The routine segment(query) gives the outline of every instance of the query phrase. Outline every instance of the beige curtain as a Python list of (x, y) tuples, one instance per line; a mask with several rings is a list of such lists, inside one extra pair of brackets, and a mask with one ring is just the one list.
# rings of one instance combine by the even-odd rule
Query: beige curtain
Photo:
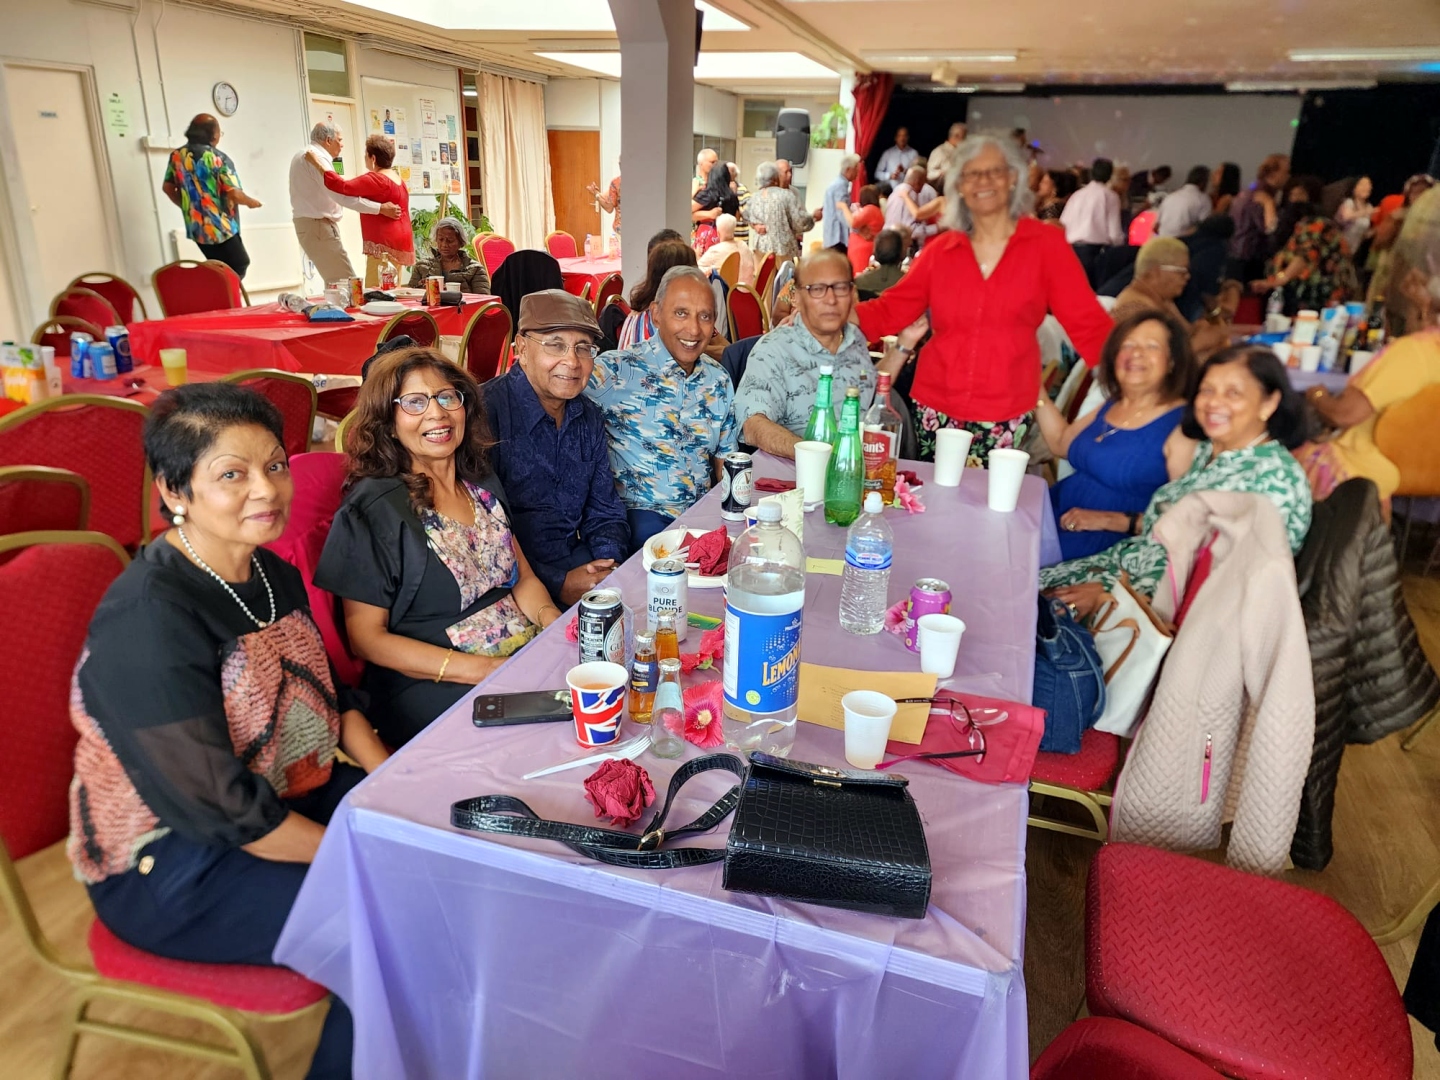
[(478, 90), (484, 209), (495, 231), (509, 238), (517, 247), (543, 249), (546, 235), (555, 228), (543, 86), (539, 83), (481, 72)]

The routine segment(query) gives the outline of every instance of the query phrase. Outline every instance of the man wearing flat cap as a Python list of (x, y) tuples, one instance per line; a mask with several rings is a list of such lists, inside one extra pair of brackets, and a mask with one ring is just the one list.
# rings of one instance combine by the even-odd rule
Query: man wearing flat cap
[(610, 465), (603, 414), (583, 393), (590, 380), (601, 332), (589, 303), (562, 290), (542, 290), (522, 298), (514, 344), (515, 366), (482, 387), (491, 429), (497, 441), (490, 456), (510, 500), (514, 531), (534, 570), (561, 608), (569, 607), (606, 577), (628, 554), (629, 528)]

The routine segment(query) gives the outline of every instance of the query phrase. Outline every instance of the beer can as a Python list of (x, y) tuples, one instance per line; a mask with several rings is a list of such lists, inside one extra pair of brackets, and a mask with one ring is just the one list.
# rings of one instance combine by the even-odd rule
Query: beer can
[(942, 580), (933, 578), (920, 578), (912, 587), (906, 609), (904, 627), (904, 638), (906, 646), (911, 652), (919, 653), (917, 625), (919, 619), (925, 615), (950, 612), (952, 595), (949, 585)]
[(688, 588), (688, 571), (683, 561), (678, 558), (657, 559), (651, 566), (647, 575), (647, 625), (653, 630), (662, 614), (674, 615), (677, 640), (683, 642), (687, 635)]
[(597, 589), (584, 594), (580, 600), (578, 616), (579, 662), (606, 661), (624, 665), (626, 661), (624, 609), (620, 593), (613, 589)]
[(443, 289), (445, 281), (444, 276), (430, 276), (425, 279), (425, 306), (434, 307), (439, 305), (440, 294)]
[(90, 344), (93, 340), (92, 336), (83, 332), (72, 332), (70, 336), (70, 370), (73, 378), (93, 378), (93, 369), (89, 366), (87, 351)]
[(115, 378), (117, 374), (117, 368), (114, 348), (106, 342), (95, 341), (89, 344), (86, 351), (93, 371), (93, 379), (108, 379)]
[(133, 363), (128, 330), (122, 325), (107, 327), (104, 332), (106, 342), (114, 349), (116, 369), (117, 373), (127, 373), (133, 371)]
[(721, 480), (721, 517), (727, 520), (743, 521), (753, 493), (752, 476), (752, 458), (750, 454), (737, 451), (728, 453), (722, 458), (723, 468)]
[(363, 278), (357, 276), (348, 278), (347, 287), (347, 294), (349, 298), (349, 308), (360, 308), (365, 302), (365, 288)]

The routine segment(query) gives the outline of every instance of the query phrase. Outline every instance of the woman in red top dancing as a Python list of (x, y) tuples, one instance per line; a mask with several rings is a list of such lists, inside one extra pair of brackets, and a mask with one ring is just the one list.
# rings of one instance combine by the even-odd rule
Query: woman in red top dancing
[(1088, 365), (1095, 366), (1113, 322), (1100, 305), (1062, 231), (1047, 227), (1027, 214), (1031, 195), (1025, 182), (1026, 165), (1013, 141), (981, 135), (968, 138), (958, 149), (946, 181), (945, 231), (929, 241), (901, 280), (876, 299), (857, 305), (859, 325), (868, 341), (897, 333), (928, 311), (934, 337), (925, 345), (911, 391), (922, 459), (933, 460), (936, 430), (947, 427), (965, 428), (974, 434), (968, 465), (986, 466), (990, 450), (1021, 445), (1032, 426), (1041, 385), (1041, 363), (1036, 333), (1047, 312), (1053, 312)]
[(371, 199), (381, 203), (392, 202), (400, 206), (400, 214), (394, 219), (377, 214), (361, 214), (363, 250), (367, 257), (365, 284), (367, 288), (379, 285), (379, 266), (382, 259), (388, 258), (398, 266), (408, 267), (415, 263), (414, 241), (408, 210), (408, 190), (393, 167), (394, 151), (391, 136), (371, 135), (365, 142), (365, 161), (367, 172), (351, 180), (323, 167), (312, 154), (307, 159), (322, 172), (327, 189), (343, 194)]

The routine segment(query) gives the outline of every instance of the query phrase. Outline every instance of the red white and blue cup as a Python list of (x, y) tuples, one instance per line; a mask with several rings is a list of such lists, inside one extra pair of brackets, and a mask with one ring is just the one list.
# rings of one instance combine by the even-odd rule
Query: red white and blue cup
[(585, 748), (601, 747), (618, 741), (628, 682), (628, 674), (624, 666), (606, 661), (592, 661), (571, 668), (566, 676), (572, 699), (572, 712), (577, 742)]

